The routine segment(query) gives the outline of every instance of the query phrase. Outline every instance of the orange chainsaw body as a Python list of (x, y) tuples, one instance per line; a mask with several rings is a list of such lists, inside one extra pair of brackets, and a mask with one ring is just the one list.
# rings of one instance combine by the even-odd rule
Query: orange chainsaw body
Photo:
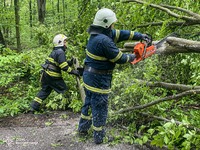
[(156, 52), (156, 47), (153, 45), (152, 45), (148, 47), (147, 47), (145, 43), (141, 42), (139, 43), (134, 46), (134, 50), (133, 52), (136, 56), (140, 56), (136, 58), (131, 62), (131, 64), (135, 64), (142, 60), (143, 60), (148, 57), (152, 55)]

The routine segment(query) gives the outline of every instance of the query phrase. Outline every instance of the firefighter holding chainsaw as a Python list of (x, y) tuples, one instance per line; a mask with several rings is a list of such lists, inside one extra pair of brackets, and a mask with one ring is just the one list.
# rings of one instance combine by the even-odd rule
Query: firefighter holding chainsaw
[(70, 66), (74, 65), (73, 64), (74, 59), (73, 58), (67, 62), (65, 53), (67, 48), (67, 38), (66, 36), (62, 34), (59, 34), (54, 37), (53, 42), (54, 46), (53, 50), (42, 66), (43, 70), (42, 69), (41, 84), (41, 89), (37, 95), (34, 99), (31, 104), (31, 111), (39, 111), (42, 101), (46, 99), (50, 94), (52, 90), (55, 90), (57, 93), (65, 95), (67, 90), (68, 89), (62, 77), (61, 70), (77, 76), (79, 76), (79, 72), (76, 70), (72, 70)]
[(124, 54), (116, 47), (116, 43), (127, 40), (144, 40), (148, 41), (151, 40), (148, 35), (137, 32), (126, 30), (114, 30), (114, 24), (117, 20), (116, 15), (112, 10), (105, 8), (99, 10), (96, 14), (92, 24), (88, 30), (90, 37), (87, 45), (86, 54), (86, 58), (84, 62), (84, 66), (83, 79), (86, 96), (84, 104), (81, 113), (81, 117), (79, 123), (78, 131), (80, 135), (86, 135), (92, 125), (93, 131), (94, 143), (98, 144), (102, 143), (105, 135), (105, 131), (104, 127), (106, 123), (107, 116), (108, 110), (108, 94), (110, 93), (111, 89), (112, 72), (116, 64), (123, 64), (132, 62), (134, 59), (138, 58), (137, 54)]

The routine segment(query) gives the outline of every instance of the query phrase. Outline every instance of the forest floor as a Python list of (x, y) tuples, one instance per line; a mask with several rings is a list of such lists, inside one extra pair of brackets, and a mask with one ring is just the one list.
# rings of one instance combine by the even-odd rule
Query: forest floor
[(92, 135), (86, 139), (87, 138), (82, 138), (78, 136), (77, 132), (77, 128), (80, 114), (75, 114), (69, 111), (61, 112), (56, 111), (40, 114), (21, 114), (17, 116), (11, 117), (0, 118), (0, 150), (151, 150), (156, 148), (150, 148), (145, 146), (141, 146), (136, 144), (132, 145), (127, 144), (123, 144), (123, 143), (112, 146), (108, 143), (99, 144), (99, 145), (94, 144), (93, 140)]

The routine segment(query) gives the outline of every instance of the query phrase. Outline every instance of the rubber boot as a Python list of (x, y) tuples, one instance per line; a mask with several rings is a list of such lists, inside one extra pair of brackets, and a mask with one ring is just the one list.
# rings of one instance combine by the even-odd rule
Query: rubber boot
[(40, 106), (41, 104), (35, 101), (32, 101), (30, 105), (32, 111), (39, 111), (40, 110)]
[(88, 134), (88, 130), (90, 129), (92, 122), (92, 120), (89, 120), (81, 118), (79, 122), (79, 126), (78, 130), (79, 134), (84, 136)]
[(95, 144), (99, 144), (103, 143), (103, 139), (105, 136), (105, 131), (103, 130), (101, 131), (94, 131), (94, 142)]

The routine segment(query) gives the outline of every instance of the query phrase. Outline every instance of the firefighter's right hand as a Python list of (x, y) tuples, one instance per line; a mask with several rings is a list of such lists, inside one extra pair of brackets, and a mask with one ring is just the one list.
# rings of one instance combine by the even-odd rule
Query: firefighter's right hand
[(79, 71), (79, 75), (82, 76), (83, 74), (84, 68), (82, 67), (78, 67), (77, 70)]
[(76, 59), (72, 57), (71, 60), (67, 61), (68, 65), (71, 66), (75, 63)]
[(80, 75), (80, 74), (78, 70), (71, 70), (73, 71), (69, 72), (69, 74), (72, 74), (77, 76), (78, 78)]

